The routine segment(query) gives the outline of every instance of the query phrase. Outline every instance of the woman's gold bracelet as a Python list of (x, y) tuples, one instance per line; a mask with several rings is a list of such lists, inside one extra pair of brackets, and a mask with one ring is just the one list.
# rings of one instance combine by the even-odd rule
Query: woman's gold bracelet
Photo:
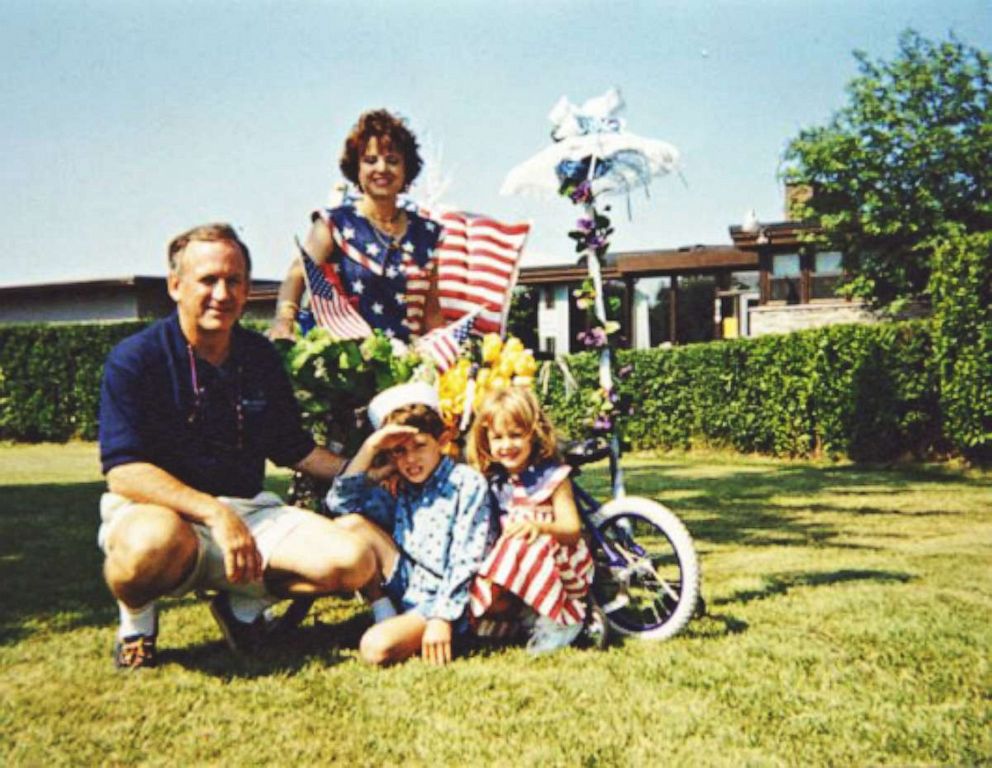
[(276, 318), (278, 319), (295, 320), (297, 313), (299, 309), (299, 305), (295, 302), (287, 300), (279, 301), (278, 303), (276, 311)]

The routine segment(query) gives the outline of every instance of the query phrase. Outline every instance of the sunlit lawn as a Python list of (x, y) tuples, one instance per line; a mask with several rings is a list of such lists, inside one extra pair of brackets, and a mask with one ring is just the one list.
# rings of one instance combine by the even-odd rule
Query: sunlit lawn
[[(95, 537), (101, 483), (93, 444), (0, 447), (0, 765), (100, 764), (447, 765), (965, 765), (992, 762), (992, 675), (989, 664), (992, 630), (992, 474), (937, 466), (879, 469), (715, 455), (634, 457), (626, 461), (630, 491), (660, 499), (683, 517), (698, 544), (709, 614), (669, 643), (617, 642), (605, 652), (571, 650), (536, 661), (517, 649), (479, 653), (440, 671), (415, 662), (386, 670), (367, 669), (355, 659), (354, 637), (365, 618), (355, 601), (326, 598), (292, 643), (246, 662), (230, 657), (204, 605), (192, 599), (171, 602), (161, 616), (161, 669), (137, 674), (115, 673), (109, 655), (117, 613), (102, 583)], [(599, 468), (586, 474), (590, 485), (602, 490), (605, 476)], [(285, 490), (284, 474), (271, 487)]]

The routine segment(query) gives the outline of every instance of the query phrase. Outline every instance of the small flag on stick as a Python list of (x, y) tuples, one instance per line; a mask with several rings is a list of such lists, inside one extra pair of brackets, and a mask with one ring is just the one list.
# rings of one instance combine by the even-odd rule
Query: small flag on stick
[(318, 265), (312, 260), (297, 238), (297, 244), (303, 264), (306, 283), (311, 296), (310, 304), (317, 326), (327, 329), (333, 336), (343, 340), (354, 339), (363, 339), (373, 334), (372, 328), (355, 308), (329, 282)]
[(477, 309), (451, 324), (435, 329), (420, 339), (416, 344), (416, 348), (420, 353), (430, 357), (436, 364), (438, 372), (442, 373), (452, 366), (458, 359), (463, 343), (471, 331), (477, 317), (482, 308)]

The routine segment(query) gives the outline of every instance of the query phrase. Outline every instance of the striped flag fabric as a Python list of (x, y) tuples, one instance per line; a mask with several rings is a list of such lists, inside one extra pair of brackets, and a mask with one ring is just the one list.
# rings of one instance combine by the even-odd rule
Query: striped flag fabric
[[(484, 616), (495, 599), (494, 589), (511, 592), (539, 614), (565, 625), (581, 622), (586, 615), (585, 600), (593, 579), (595, 564), (588, 546), (582, 538), (573, 545), (562, 545), (545, 533), (529, 544), (525, 538), (502, 536), (484, 560), (470, 589), (470, 610), (472, 615), (481, 618), (476, 627), (477, 635), (494, 637), (506, 636), (514, 627), (502, 620)], [(526, 519), (547, 523), (555, 520), (551, 499), (555, 490), (568, 475), (571, 468), (562, 464), (533, 481), (514, 481), (497, 495), (507, 511), (503, 527), (511, 521)]]
[(342, 340), (361, 339), (371, 336), (373, 332), (371, 327), (354, 307), (332, 286), (320, 268), (306, 252), (297, 239), (297, 244), (303, 264), (306, 282), (310, 295), (310, 307), (318, 327), (325, 328), (334, 336)]
[(438, 295), (441, 313), (448, 322), (458, 320), (467, 313), (481, 308), (474, 325), (475, 331), (480, 334), (492, 332), (504, 334), (510, 294), (517, 280), (519, 259), (530, 229), (530, 224), (506, 224), (486, 216), (458, 211), (444, 211), (434, 217), (444, 226), (444, 234), (436, 250), (438, 261)]
[(455, 363), (460, 355), (461, 347), (471, 331), (474, 324), (477, 320), (481, 308), (477, 308), (472, 312), (451, 324), (433, 330), (421, 338), (416, 344), (417, 351), (433, 360), (439, 373), (443, 373)]

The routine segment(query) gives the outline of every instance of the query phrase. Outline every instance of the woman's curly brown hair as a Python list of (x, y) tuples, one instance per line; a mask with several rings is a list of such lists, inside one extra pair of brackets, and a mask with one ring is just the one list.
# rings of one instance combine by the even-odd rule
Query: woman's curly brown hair
[(359, 161), (369, 142), (373, 137), (385, 141), (403, 156), (405, 164), (404, 190), (408, 188), (417, 177), (424, 164), (419, 153), (419, 146), (416, 138), (406, 125), (405, 121), (384, 109), (367, 111), (361, 115), (352, 130), (346, 138), (339, 165), (342, 172), (347, 179), (357, 186)]

